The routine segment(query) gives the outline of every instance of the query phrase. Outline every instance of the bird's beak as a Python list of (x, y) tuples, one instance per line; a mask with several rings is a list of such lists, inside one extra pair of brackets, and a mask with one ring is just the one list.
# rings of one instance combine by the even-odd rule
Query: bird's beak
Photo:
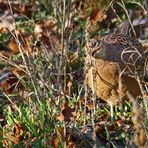
[(103, 49), (103, 45), (102, 47), (101, 44), (99, 48), (94, 50), (92, 53), (92, 57), (96, 59), (105, 59), (106, 55), (106, 52), (104, 48)]

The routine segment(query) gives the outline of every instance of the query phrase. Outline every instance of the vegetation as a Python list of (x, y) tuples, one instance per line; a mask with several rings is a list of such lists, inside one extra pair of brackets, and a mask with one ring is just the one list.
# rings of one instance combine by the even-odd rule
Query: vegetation
[[(138, 146), (143, 148), (148, 146), (148, 116), (147, 112), (148, 104), (148, 92), (147, 83), (144, 83), (146, 90), (142, 93), (142, 97), (134, 98), (128, 94), (130, 99), (122, 105), (115, 106), (114, 119), (112, 122), (110, 115), (110, 109), (107, 103), (101, 100), (92, 92), (85, 82), (85, 74), (86, 72), (84, 59), (87, 53), (86, 43), (89, 38), (94, 38), (97, 36), (103, 36), (116, 30), (117, 26), (126, 20), (132, 22), (132, 26), (145, 49), (148, 50), (148, 43), (147, 24), (148, 5), (146, 0), (119, 0), (115, 1), (103, 0), (46, 0), (42, 1), (38, 0), (13, 1), (7, 0), (0, 2), (0, 69), (0, 123), (0, 147), (23, 147), (28, 148), (33, 147), (38, 148), (50, 147), (61, 148), (65, 147), (69, 148), (86, 147), (127, 147)], [(130, 12), (134, 12), (134, 16), (130, 16)], [(140, 87), (143, 83), (139, 79)]]

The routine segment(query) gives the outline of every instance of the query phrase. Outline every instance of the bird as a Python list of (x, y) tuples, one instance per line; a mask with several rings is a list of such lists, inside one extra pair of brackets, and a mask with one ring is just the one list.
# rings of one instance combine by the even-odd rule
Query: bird
[[(142, 95), (141, 92), (139, 85), (136, 79), (137, 74), (142, 80), (144, 76), (145, 77), (148, 77), (143, 75), (144, 71), (144, 68), (145, 60), (147, 57), (147, 53), (137, 39), (128, 36), (123, 33), (115, 33), (117, 32), (110, 34), (103, 37), (99, 39), (94, 38), (90, 40), (86, 43), (86, 46), (89, 51), (86, 56), (85, 59), (85, 63), (86, 73), (85, 78), (87, 83), (90, 88), (94, 90), (97, 96), (105, 101), (110, 105), (111, 109), (111, 116), (113, 119), (113, 106), (117, 105), (123, 101), (128, 99), (127, 92), (128, 92), (135, 98)], [(93, 75), (93, 80), (92, 78)]]
[(96, 44), (93, 40), (93, 46), (94, 50), (92, 54), (93, 57), (98, 59), (102, 59), (104, 60), (118, 63), (120, 68), (124, 73), (125, 74), (133, 76), (139, 75), (138, 76), (141, 78), (145, 77), (144, 72), (145, 61), (146, 61), (148, 53), (147, 52), (143, 47), (141, 43), (140, 44), (136, 38), (131, 38), (122, 34), (112, 34), (104, 37), (100, 40), (98, 40), (96, 41), (98, 45), (97, 48), (95, 44)]

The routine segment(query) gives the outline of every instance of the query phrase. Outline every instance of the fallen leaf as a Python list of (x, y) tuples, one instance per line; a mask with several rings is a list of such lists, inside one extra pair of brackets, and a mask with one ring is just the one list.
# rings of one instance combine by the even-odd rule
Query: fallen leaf
[(106, 19), (107, 17), (108, 16), (104, 13), (105, 12), (98, 9), (94, 9), (93, 11), (92, 9), (92, 15), (91, 13), (90, 19), (93, 25), (97, 23), (97, 22), (101, 22), (101, 21)]
[(60, 116), (57, 117), (58, 120), (63, 121), (69, 122), (74, 120), (74, 119), (76, 115), (76, 113), (75, 108), (70, 108), (67, 103), (64, 103)]

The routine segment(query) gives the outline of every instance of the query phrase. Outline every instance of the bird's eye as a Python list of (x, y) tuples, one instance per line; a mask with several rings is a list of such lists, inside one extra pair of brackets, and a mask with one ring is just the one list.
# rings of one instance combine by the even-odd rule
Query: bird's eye
[(96, 42), (96, 46), (99, 46), (100, 45), (100, 41), (98, 39)]
[(91, 48), (95, 48), (99, 46), (100, 45), (100, 41), (98, 40), (91, 40), (89, 44), (90, 49)]

